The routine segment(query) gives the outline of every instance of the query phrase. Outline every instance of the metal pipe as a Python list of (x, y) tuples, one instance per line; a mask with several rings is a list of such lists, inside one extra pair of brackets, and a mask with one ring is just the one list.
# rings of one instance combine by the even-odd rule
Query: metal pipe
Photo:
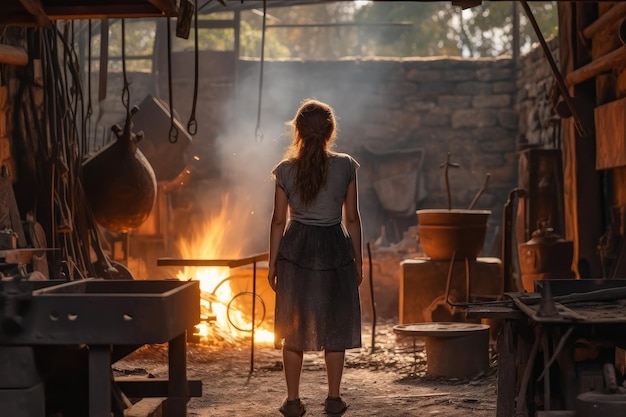
[(510, 291), (515, 290), (519, 292), (523, 292), (523, 287), (520, 282), (516, 279), (516, 288), (506, 288), (506, 285), (512, 283), (512, 271), (513, 243), (513, 205), (516, 195), (518, 198), (525, 198), (526, 192), (524, 189), (516, 188), (510, 192), (507, 200), (504, 206), (502, 233), (502, 257), (503, 279), (505, 286), (505, 291), (509, 290)]
[(370, 294), (372, 310), (372, 328), (371, 345), (371, 349), (370, 353), (373, 353), (375, 349), (375, 338), (377, 318), (376, 310), (376, 306), (374, 298), (373, 279), (372, 257), (371, 256), (370, 244), (368, 241), (367, 247), (369, 266), (369, 276)]

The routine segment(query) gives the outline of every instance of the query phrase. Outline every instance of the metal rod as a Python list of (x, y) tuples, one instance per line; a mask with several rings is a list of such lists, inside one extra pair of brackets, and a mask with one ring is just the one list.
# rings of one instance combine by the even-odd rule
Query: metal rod
[(529, 6), (526, 0), (521, 0), (522, 5), (528, 18), (531, 23), (541, 45), (545, 56), (548, 61), (560, 91), (574, 118), (574, 125), (581, 137), (586, 137), (587, 133), (581, 122), (581, 118), (576, 108), (562, 75), (559, 70), (548, 46)]
[(466, 293), (465, 302), (468, 303), (470, 302), (470, 286), (471, 270), (471, 266), (469, 258), (465, 257), (465, 273), (466, 283), (465, 281), (466, 287)]
[(251, 341), (250, 364), (250, 368), (249, 372), (250, 376), (254, 370), (254, 355), (255, 335), (256, 301), (256, 286), (257, 282), (256, 278), (257, 266), (256, 260), (253, 264), (253, 287), (252, 302)]
[(445, 291), (445, 300), (448, 305), (453, 306), (453, 305), (449, 300), (449, 295), (450, 289), (453, 270), (456, 255), (456, 251), (454, 251), (452, 255), (452, 257), (450, 261), (450, 265), (447, 277)]
[(345, 22), (343, 23), (322, 23), (300, 24), (284, 24), (276, 23), (278, 24), (267, 25), (267, 28), (295, 28), (318, 27), (407, 27), (414, 26), (412, 22), (383, 23), (375, 23), (377, 22), (367, 23)]
[(371, 345), (371, 349), (370, 353), (373, 353), (375, 349), (375, 345), (376, 323), (377, 321), (376, 306), (374, 298), (373, 279), (372, 257), (371, 256), (370, 244), (371, 243), (367, 242), (367, 247), (369, 266), (369, 274), (370, 294), (372, 310), (372, 328)]
[[(547, 372), (545, 375), (543, 387), (544, 395), (544, 404), (543, 409), (547, 411), (551, 410), (551, 401), (550, 376), (550, 372)], [(549, 362), (548, 356), (549, 352), (549, 343), (547, 335), (545, 333), (542, 337), (542, 346), (544, 365), (545, 368), (548, 368)]]
[(475, 205), (488, 186), (491, 174), (487, 173), (485, 177), (484, 181), (481, 187), (473, 199), (468, 208), (469, 210), (473, 209)]
[(449, 181), (448, 170), (449, 172), (449, 167), (453, 167), (457, 168), (461, 166), (460, 165), (456, 163), (451, 163), (450, 160), (451, 154), (449, 151), (447, 154), (446, 160), (440, 167), (444, 167), (444, 173), (446, 189), (448, 208), (449, 211), (451, 208), (451, 193)]
[(556, 359), (558, 355), (563, 348), (567, 340), (574, 330), (576, 326), (570, 326), (563, 337), (561, 338), (550, 359), (545, 366), (542, 372), (537, 379), (539, 382), (544, 376)]
[(204, 267), (214, 267), (223, 266), (233, 268), (253, 263), (254, 262), (265, 261), (269, 259), (269, 253), (265, 252), (243, 258), (233, 259), (193, 259), (175, 258), (165, 257), (157, 259), (157, 266), (181, 266)]

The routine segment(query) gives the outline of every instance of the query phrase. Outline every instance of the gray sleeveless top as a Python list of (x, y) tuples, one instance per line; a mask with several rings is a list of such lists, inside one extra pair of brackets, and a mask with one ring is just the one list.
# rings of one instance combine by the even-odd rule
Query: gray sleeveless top
[(359, 163), (348, 154), (340, 153), (331, 153), (328, 162), (327, 184), (319, 192), (314, 201), (307, 208), (301, 204), (295, 184), (296, 169), (293, 161), (285, 160), (281, 161), (272, 171), (278, 186), (284, 190), (287, 196), (290, 210), (290, 220), (309, 225), (322, 226), (336, 225), (342, 221), (342, 209), (348, 186), (355, 177)]

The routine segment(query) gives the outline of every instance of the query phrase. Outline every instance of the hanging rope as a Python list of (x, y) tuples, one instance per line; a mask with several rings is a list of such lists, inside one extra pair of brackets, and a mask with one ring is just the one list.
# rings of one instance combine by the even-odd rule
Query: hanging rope
[(168, 77), (169, 101), (170, 123), (169, 138), (169, 142), (173, 144), (177, 142), (178, 136), (178, 129), (174, 122), (173, 96), (172, 79), (172, 73), (171, 50), (171, 20), (168, 16), (167, 21), (167, 55)]
[(260, 76), (258, 96), (257, 120), (255, 132), (255, 135), (257, 142), (261, 142), (263, 139), (263, 134), (262, 130), (260, 126), (261, 122), (262, 94), (263, 86), (264, 57), (266, 26), (267, 5), (267, 1), (263, 0), (263, 8), (262, 31), (261, 49), (260, 66)]
[(195, 45), (194, 64), (195, 65), (194, 72), (194, 92), (192, 104), (192, 108), (190, 118), (187, 124), (187, 130), (193, 137), (197, 132), (196, 109), (198, 90), (199, 66), (199, 46), (198, 23), (198, 1), (196, 0), (195, 3), (194, 31), (194, 41)]

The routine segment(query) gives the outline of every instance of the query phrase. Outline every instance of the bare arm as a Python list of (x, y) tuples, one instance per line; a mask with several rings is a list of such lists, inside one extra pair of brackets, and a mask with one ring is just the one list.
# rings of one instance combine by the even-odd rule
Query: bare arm
[(275, 187), (273, 212), (270, 227), (269, 265), (268, 278), (270, 285), (275, 292), (276, 289), (276, 264), (279, 246), (282, 239), (287, 220), (288, 199), (284, 191), (280, 186), (276, 185)]
[(363, 278), (362, 267), (362, 228), (360, 215), (358, 207), (357, 182), (356, 174), (355, 179), (349, 184), (344, 204), (344, 220), (346, 228), (352, 240), (355, 254), (355, 259), (358, 277), (357, 277), (359, 285), (361, 283)]

